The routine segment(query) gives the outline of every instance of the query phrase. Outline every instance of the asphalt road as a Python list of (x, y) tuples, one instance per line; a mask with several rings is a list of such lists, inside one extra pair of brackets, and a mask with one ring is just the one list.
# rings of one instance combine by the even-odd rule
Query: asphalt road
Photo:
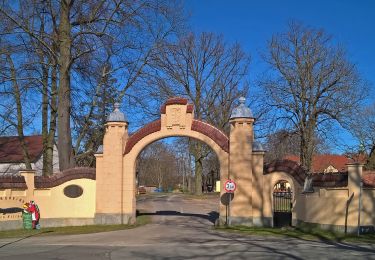
[(186, 198), (181, 195), (161, 195), (154, 197), (148, 197), (140, 198), (137, 205), (140, 214), (152, 215), (153, 223), (133, 229), (93, 234), (61, 236), (31, 237), (19, 239), (0, 239), (0, 259), (24, 259), (88, 259), (92, 260), (101, 259), (274, 259), (375, 259), (375, 245), (338, 243), (314, 242), (291, 238), (251, 236), (227, 233), (214, 230), (213, 225), (214, 220), (217, 216), (218, 198), (213, 197), (206, 200), (201, 200)]

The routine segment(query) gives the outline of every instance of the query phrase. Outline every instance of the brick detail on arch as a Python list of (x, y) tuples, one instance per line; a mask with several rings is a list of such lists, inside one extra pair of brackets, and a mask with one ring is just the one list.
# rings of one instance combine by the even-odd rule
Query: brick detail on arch
[(210, 138), (222, 148), (225, 152), (229, 153), (229, 139), (223, 132), (209, 124), (198, 120), (193, 120), (191, 128), (191, 130), (201, 133), (209, 137)]
[(174, 97), (169, 99), (161, 106), (160, 110), (161, 114), (165, 114), (166, 112), (166, 106), (168, 105), (172, 105), (176, 104), (181, 105), (187, 105), (187, 113), (192, 113), (193, 109), (193, 105), (192, 104), (188, 104), (188, 100), (186, 98), (178, 97)]
[(130, 136), (126, 144), (124, 154), (128, 154), (134, 146), (136, 144), (143, 138), (152, 133), (157, 132), (161, 130), (161, 120), (159, 119), (148, 124), (143, 127)]
[(290, 160), (276, 160), (264, 166), (264, 170), (263, 175), (274, 173), (272, 172), (284, 172), (288, 174), (296, 180), (300, 185), (304, 185), (305, 176), (306, 172), (305, 169), (295, 162)]
[(55, 187), (64, 183), (71, 180), (80, 179), (87, 179), (96, 180), (96, 175), (95, 168), (83, 167), (78, 167), (76, 168), (68, 169), (62, 172), (56, 173), (48, 177), (42, 176), (35, 176), (34, 179), (35, 184), (35, 188), (50, 188)]

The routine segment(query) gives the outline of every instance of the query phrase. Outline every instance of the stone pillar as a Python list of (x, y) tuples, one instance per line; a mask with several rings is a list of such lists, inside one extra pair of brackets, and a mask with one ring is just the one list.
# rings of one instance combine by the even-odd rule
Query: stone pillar
[(124, 223), (123, 202), (123, 156), (124, 144), (128, 137), (128, 124), (123, 113), (119, 112), (119, 104), (115, 104), (115, 109), (109, 116), (105, 128), (105, 133), (103, 143), (103, 147), (102, 156), (100, 153), (96, 155), (98, 162), (96, 176), (96, 207), (95, 222), (99, 224), (128, 224)]
[(234, 197), (231, 203), (230, 217), (231, 224), (252, 225), (253, 210), (252, 207), (252, 183), (253, 179), (252, 172), (252, 156), (253, 134), (253, 125), (254, 119), (250, 110), (250, 109), (245, 106), (245, 99), (241, 97), (239, 106), (233, 110), (230, 121), (230, 142), (229, 165), (229, 177), (237, 184), (237, 188), (234, 193)]
[(265, 184), (264, 181), (263, 169), (264, 167), (264, 158), (265, 152), (260, 143), (253, 143), (252, 166), (252, 177), (253, 175), (252, 184), (252, 202), (253, 226), (272, 226), (272, 212), (269, 197), (264, 191), (264, 186), (270, 184)]
[[(360, 191), (360, 187), (362, 180), (362, 172), (363, 164), (357, 163), (347, 164), (348, 174), (348, 181), (349, 197), (347, 205), (348, 208), (347, 211), (348, 212), (346, 221), (347, 227), (347, 232), (351, 233), (356, 232), (358, 223), (359, 197)], [(363, 204), (362, 207), (363, 209)]]
[(36, 171), (34, 170), (20, 170), (19, 172), (21, 176), (22, 176), (26, 179), (25, 180), (27, 187), (26, 196), (26, 200), (33, 200), (35, 185), (35, 179), (34, 181)]

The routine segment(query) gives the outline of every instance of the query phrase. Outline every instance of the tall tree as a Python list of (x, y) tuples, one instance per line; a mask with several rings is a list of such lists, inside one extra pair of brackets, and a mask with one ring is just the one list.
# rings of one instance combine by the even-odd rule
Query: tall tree
[[(249, 62), (249, 57), (238, 44), (229, 45), (224, 42), (223, 38), (212, 33), (202, 33), (198, 35), (191, 33), (182, 37), (175, 43), (165, 43), (165, 47), (154, 56), (155, 67), (157, 67), (159, 77), (156, 77), (155, 83), (159, 88), (159, 92), (162, 97), (179, 96), (184, 96), (189, 98), (194, 105), (196, 119), (204, 120), (227, 132), (227, 128), (231, 110), (235, 104), (234, 102), (239, 96), (246, 95), (248, 86), (246, 79)], [(203, 163), (204, 158), (208, 155), (209, 151), (205, 145), (197, 141), (191, 142), (191, 151), (195, 160), (195, 180), (196, 194), (201, 194)]]
[(286, 32), (274, 35), (267, 45), (268, 49), (264, 57), (272, 72), (258, 82), (265, 94), (264, 101), (272, 110), (274, 121), (283, 127), (287, 126), (291, 129), (296, 129), (300, 139), (300, 163), (310, 171), (314, 149), (314, 138), (317, 134), (326, 132), (332, 124), (337, 123), (344, 125), (349, 116), (357, 109), (363, 98), (365, 89), (354, 64), (350, 62), (343, 48), (334, 44), (333, 39), (322, 30), (311, 28), (299, 23), (291, 22)]
[[(273, 160), (279, 160), (284, 158), (288, 155), (299, 155), (300, 151), (300, 138), (297, 131), (289, 131), (282, 129), (274, 133), (268, 133), (266, 140), (266, 144), (265, 142), (267, 152), (265, 156), (265, 161), (269, 162)], [(313, 154), (326, 154), (330, 152), (327, 142), (318, 136), (313, 136), (314, 150)]]
[(375, 103), (371, 104), (358, 111), (358, 113), (354, 113), (348, 129), (357, 139), (359, 143), (360, 148), (358, 152), (366, 155), (367, 159), (365, 166), (366, 169), (371, 170), (375, 170)]
[(170, 146), (162, 141), (158, 141), (149, 145), (149, 146), (142, 151), (138, 158), (139, 162), (138, 163), (139, 167), (137, 168), (138, 176), (138, 180), (140, 185), (153, 185), (164, 189), (175, 188), (180, 181), (181, 180), (179, 174), (178, 175), (177, 159)]
[[(9, 85), (9, 88), (5, 88), (4, 91), (0, 91), (2, 98), (3, 102), (2, 106), (8, 106), (8, 113), (2, 114), (1, 117), (11, 125), (16, 130), (23, 154), (24, 164), (26, 169), (32, 169), (30, 156), (28, 147), (25, 140), (24, 129), (25, 115), (24, 110), (23, 101), (27, 95), (28, 91), (28, 85), (24, 80), (20, 79), (21, 69), (17, 68), (13, 60), (12, 55), (9, 50), (5, 50), (3, 49), (0, 53), (0, 57), (3, 56), (4, 62), (5, 67), (2, 67), (2, 73), (0, 73), (0, 83), (4, 84), (5, 86)], [(6, 102), (7, 95), (10, 102)]]
[[(93, 94), (86, 98), (84, 94), (89, 88), (97, 86), (98, 77), (92, 75), (87, 77), (88, 72), (98, 71), (102, 64), (109, 64), (111, 76), (118, 78), (123, 84), (115, 86), (119, 91), (119, 102), (137, 82), (149, 64), (150, 54), (160, 46), (158, 42), (165, 39), (177, 29), (184, 17), (179, 14), (180, 8), (179, 4), (172, 1), (145, 0), (139, 1), (123, 0), (117, 1), (89, 0), (29, 1), (0, 2), (1, 25), (5, 24), (13, 30), (8, 33), (8, 37), (14, 40), (24, 36), (32, 43), (26, 51), (34, 54), (40, 58), (35, 59), (39, 65), (34, 75), (39, 83), (41, 92), (43, 96), (42, 115), (43, 131), (45, 150), (50, 150), (56, 123), (57, 127), (60, 170), (73, 167), (75, 162), (73, 147), (71, 119), (72, 107), (78, 107), (81, 112), (90, 114), (91, 108), (83, 109), (79, 106), (85, 103), (95, 104)], [(74, 133), (78, 138), (75, 147), (81, 147), (82, 134)], [(72, 130), (83, 130), (87, 132), (87, 126)], [(49, 120), (50, 124), (49, 132), (45, 127)], [(109, 52), (112, 58), (107, 60)], [(22, 41), (14, 41), (18, 45)], [(49, 157), (51, 153), (43, 154)]]

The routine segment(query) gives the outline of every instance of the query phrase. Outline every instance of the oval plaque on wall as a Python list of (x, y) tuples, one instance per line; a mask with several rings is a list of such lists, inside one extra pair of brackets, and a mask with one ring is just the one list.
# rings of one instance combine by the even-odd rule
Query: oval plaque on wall
[(83, 193), (83, 189), (80, 186), (76, 185), (69, 185), (64, 188), (64, 195), (70, 198), (76, 198), (80, 197)]

